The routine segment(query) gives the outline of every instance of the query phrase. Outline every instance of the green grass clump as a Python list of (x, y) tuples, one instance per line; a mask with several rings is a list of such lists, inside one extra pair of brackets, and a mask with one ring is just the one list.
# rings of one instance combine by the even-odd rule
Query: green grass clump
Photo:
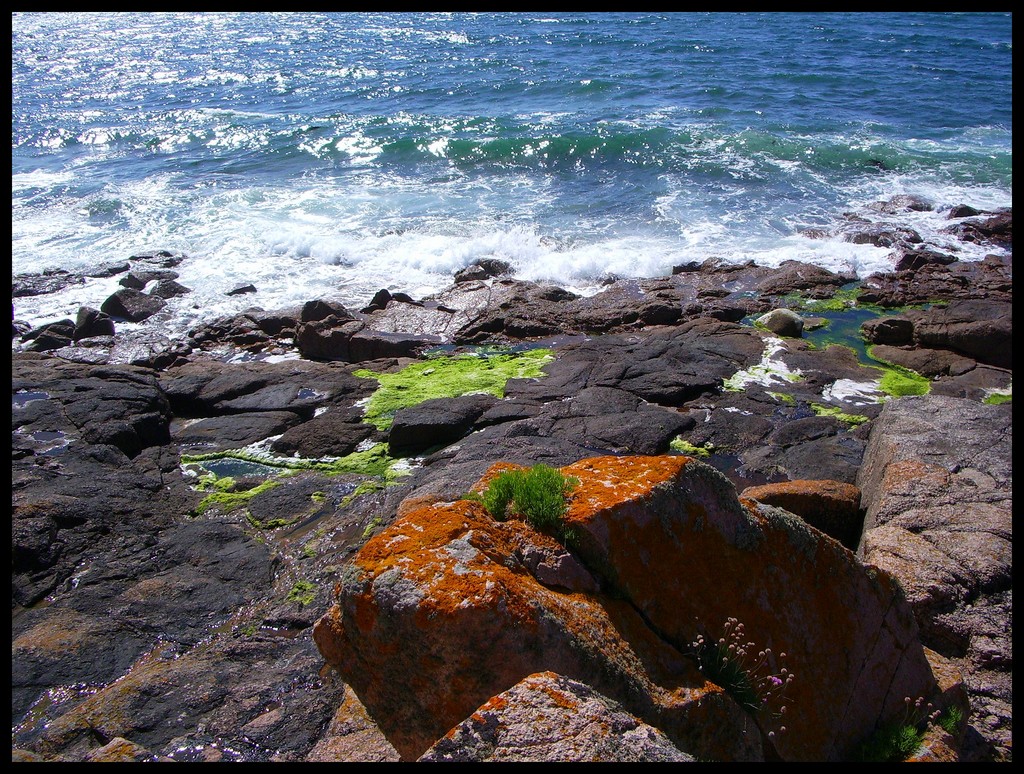
[(313, 583), (309, 581), (301, 580), (295, 583), (287, 595), (286, 600), (297, 602), (301, 605), (308, 605), (313, 601), (315, 594), (315, 587)]
[(453, 397), (475, 393), (487, 393), (502, 398), (506, 382), (512, 378), (532, 378), (544, 376), (541, 367), (553, 359), (553, 353), (547, 349), (535, 349), (523, 352), (480, 356), (473, 355), (441, 356), (413, 364), (395, 373), (380, 373), (361, 368), (353, 372), (354, 376), (376, 379), (381, 385), (370, 398), (366, 407), (365, 420), (383, 431), (390, 426), (394, 415), (399, 409), (415, 405), (432, 398)]
[(857, 761), (872, 762), (902, 762), (914, 754), (923, 742), (924, 733), (913, 725), (900, 723), (892, 723), (884, 726), (877, 731), (861, 745), (856, 756)]
[(564, 522), (568, 496), (578, 483), (577, 479), (563, 476), (558, 470), (542, 464), (538, 464), (526, 470), (511, 470), (502, 472), (492, 480), (480, 499), (492, 516), (499, 521), (504, 521), (511, 516), (521, 516), (537, 530), (553, 536), (564, 542), (572, 538)]

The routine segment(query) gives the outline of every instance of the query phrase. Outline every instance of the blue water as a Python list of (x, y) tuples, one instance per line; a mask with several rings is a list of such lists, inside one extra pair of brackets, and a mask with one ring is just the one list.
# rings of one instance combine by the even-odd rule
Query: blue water
[[(339, 13), (335, 14), (44, 14), (12, 15), (12, 273), (90, 267), (149, 249), (181, 250), (191, 258), (176, 269), (193, 293), (171, 301), (169, 330), (256, 303), (269, 309), (326, 296), (358, 308), (381, 287), (421, 296), (447, 286), (453, 272), (484, 256), (510, 260), (519, 275), (593, 293), (607, 275), (642, 277), (668, 273), (674, 264), (711, 257), (773, 265), (794, 258), (865, 275), (892, 267), (889, 249), (802, 236), (802, 228), (835, 226), (846, 212), (890, 220), (866, 206), (897, 194), (923, 195), (937, 209), (895, 218), (970, 261), (992, 249), (956, 243), (940, 233), (949, 207), (963, 202), (984, 210), (1012, 205), (1012, 16), (1004, 13), (508, 14)], [(17, 299), (15, 315), (32, 322), (73, 315), (81, 303), (99, 306), (117, 279), (97, 280), (56, 295)], [(257, 295), (225, 298), (224, 291), (251, 281)]]

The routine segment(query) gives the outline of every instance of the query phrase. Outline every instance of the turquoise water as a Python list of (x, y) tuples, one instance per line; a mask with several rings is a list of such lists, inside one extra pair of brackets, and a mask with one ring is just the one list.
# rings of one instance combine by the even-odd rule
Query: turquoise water
[[(596, 292), (602, 278), (666, 275), (674, 264), (711, 257), (776, 265), (791, 257), (862, 275), (892, 266), (888, 249), (803, 237), (801, 229), (836, 225), (847, 211), (878, 218), (866, 205), (899, 194), (923, 195), (937, 210), (896, 217), (941, 246), (947, 208), (962, 202), (983, 209), (1012, 204), (1012, 18), (1009, 14), (733, 13), (628, 14), (624, 13), (16, 14), (12, 16), (12, 272), (84, 268), (150, 249), (180, 250), (193, 258), (176, 269), (193, 294), (170, 301), (166, 326), (173, 330), (256, 303), (270, 309), (328, 296), (358, 309), (382, 286), (419, 297), (449, 284), (453, 272), (484, 256), (509, 260), (520, 278), (549, 280), (583, 293)], [(16, 316), (31, 321), (73, 316), (81, 303), (99, 306), (117, 280), (93, 280), (65, 294), (16, 300)], [(226, 298), (224, 291), (250, 281), (260, 290), (256, 297)], [(966, 244), (960, 258), (977, 259), (988, 250)]]

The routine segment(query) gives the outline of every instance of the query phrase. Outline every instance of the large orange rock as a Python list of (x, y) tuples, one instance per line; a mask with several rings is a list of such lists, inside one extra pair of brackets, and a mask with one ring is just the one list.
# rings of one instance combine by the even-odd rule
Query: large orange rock
[[(910, 611), (898, 586), (888, 574), (860, 564), (851, 552), (785, 511), (738, 499), (732, 485), (713, 468), (686, 457), (597, 457), (562, 468), (564, 474), (578, 478), (565, 520), (577, 533), (572, 553), (521, 521), (495, 522), (477, 501), (439, 502), (411, 510), (365, 545), (338, 585), (338, 600), (314, 628), (314, 637), (325, 659), (337, 668), (403, 758), (413, 759), (488, 700), (535, 672), (551, 671), (587, 684), (665, 734), (682, 750), (704, 760), (757, 760), (765, 750), (786, 760), (840, 760), (882, 719), (903, 708), (903, 697), (930, 694), (935, 684)], [(703, 678), (688, 655), (698, 635), (717, 637), (724, 623), (733, 616), (745, 625), (746, 635), (767, 653), (765, 669), (782, 676), (780, 652), (796, 677), (788, 687), (788, 713), (780, 719), (769, 711), (747, 714), (721, 688)]]

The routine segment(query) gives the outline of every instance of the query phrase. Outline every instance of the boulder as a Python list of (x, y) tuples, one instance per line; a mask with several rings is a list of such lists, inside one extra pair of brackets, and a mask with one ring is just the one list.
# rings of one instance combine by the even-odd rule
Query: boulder
[(167, 304), (164, 299), (143, 293), (138, 290), (126, 287), (117, 291), (101, 304), (101, 311), (116, 319), (126, 320), (132, 322), (140, 322), (160, 311)]
[(899, 579), (920, 626), (924, 644), (948, 658), (966, 675), (972, 708), (971, 724), (975, 737), (984, 739), (984, 747), (975, 753), (979, 760), (1005, 759), (1012, 751), (1012, 404), (992, 405), (947, 396), (929, 395), (889, 401), (873, 425), (864, 464), (858, 477), (866, 517), (858, 555)]
[(779, 308), (765, 314), (758, 318), (757, 322), (772, 332), (784, 337), (799, 338), (803, 335), (804, 322), (801, 316), (789, 309)]
[[(879, 722), (903, 710), (903, 696), (932, 695), (936, 682), (917, 636), (916, 624), (896, 582), (886, 573), (862, 566), (850, 551), (783, 510), (740, 502), (728, 481), (711, 468), (688, 457), (600, 457), (567, 465), (562, 474), (578, 479), (565, 519), (574, 534), (572, 552), (599, 584), (600, 594), (545, 587), (521, 561), (526, 545), (554, 550), (553, 540), (517, 520), (496, 523), (477, 501), (437, 502), (412, 509), (365, 545), (339, 583), (337, 603), (316, 624), (313, 637), (325, 658), (349, 682), (404, 759), (415, 758), (487, 700), (533, 673), (550, 670), (584, 683), (664, 733), (681, 750), (696, 757), (723, 760), (760, 760), (763, 750), (784, 760), (840, 760)], [(764, 651), (761, 679), (785, 681), (784, 664), (793, 670), (787, 700), (800, 709), (779, 720), (774, 703), (750, 716), (724, 688), (700, 677), (691, 658), (699, 636), (713, 637), (737, 618)], [(489, 477), (507, 466), (496, 466), (477, 486), (482, 489)]]
[(184, 295), (191, 292), (190, 288), (184, 286), (172, 279), (163, 279), (158, 281), (149, 294), (160, 298), (167, 299)]
[(75, 341), (96, 336), (113, 336), (115, 332), (114, 322), (108, 315), (93, 308), (82, 306), (78, 312), (72, 338)]
[(453, 443), (468, 433), (482, 414), (496, 404), (499, 399), (489, 394), (471, 394), (458, 397), (429, 399), (411, 407), (401, 409), (396, 412), (388, 435), (389, 453), (393, 456), (414, 456), (432, 448)]
[(119, 284), (123, 287), (141, 291), (145, 288), (147, 284), (153, 281), (171, 281), (175, 280), (180, 276), (177, 272), (165, 269), (147, 269), (132, 270), (124, 277), (119, 280)]
[(362, 421), (362, 415), (360, 411), (338, 409), (327, 411), (286, 431), (270, 445), (272, 449), (276, 453), (290, 456), (294, 454), (304, 458), (343, 457), (356, 451), (360, 443), (376, 434), (376, 428), (372, 425)]
[(423, 762), (691, 762), (694, 758), (675, 747), (664, 734), (624, 710), (621, 706), (582, 683), (551, 672), (544, 672), (527, 677), (508, 690), (490, 699), (419, 758)]
[(874, 344), (894, 345), (898, 346), (912, 344), (914, 327), (912, 321), (904, 317), (881, 317), (865, 321), (861, 326), (861, 330), (865, 339)]

